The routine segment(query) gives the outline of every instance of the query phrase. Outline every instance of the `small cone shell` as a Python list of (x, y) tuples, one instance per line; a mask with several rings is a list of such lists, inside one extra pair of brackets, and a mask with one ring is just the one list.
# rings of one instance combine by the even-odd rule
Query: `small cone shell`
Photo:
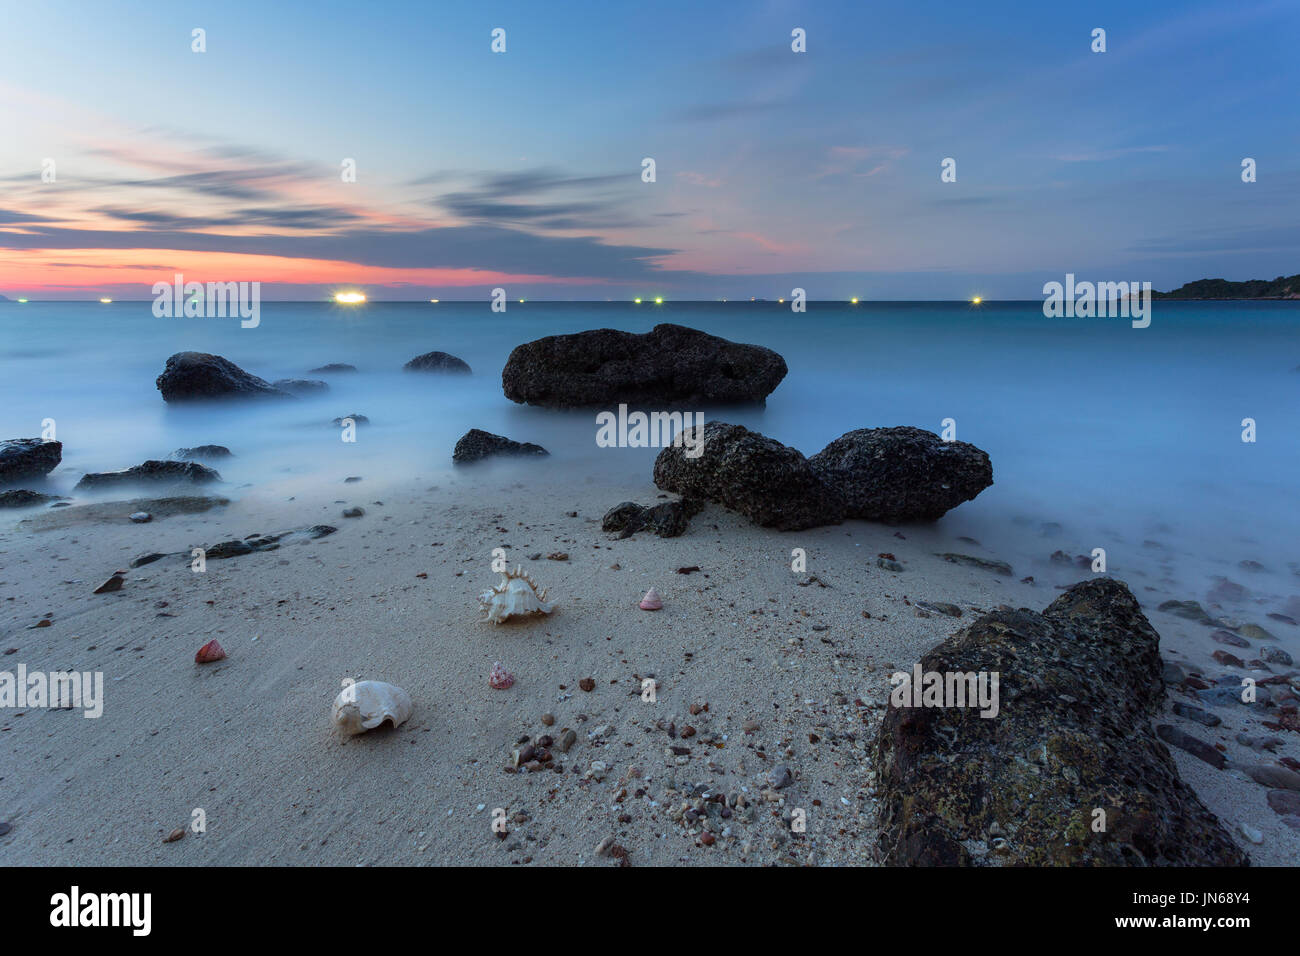
[(224, 650), (216, 640), (212, 640), (199, 649), (195, 657), (195, 662), (200, 664), (218, 661), (223, 659), (227, 656)]
[(662, 609), (662, 601), (660, 596), (656, 590), (652, 587), (647, 592), (640, 602), (639, 607), (644, 610), (651, 611)]

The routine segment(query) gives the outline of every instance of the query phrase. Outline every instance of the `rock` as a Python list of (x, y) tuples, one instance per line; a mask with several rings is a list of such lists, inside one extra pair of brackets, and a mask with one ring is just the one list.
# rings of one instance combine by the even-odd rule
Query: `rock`
[(554, 715), (548, 712), (541, 715), (541, 722), (546, 726), (552, 726), (555, 721)]
[(703, 442), (703, 452), (696, 458), (685, 457), (686, 445), (664, 447), (654, 462), (653, 477), (658, 488), (692, 498), (714, 501), (743, 515), (758, 525), (783, 530), (799, 530), (842, 521), (845, 507), (834, 491), (828, 487), (800, 452), (744, 427), (711, 420), (693, 440)]
[(121, 590), (124, 582), (124, 578), (121, 572), (115, 572), (113, 576), (92, 591), (95, 594), (100, 594), (114, 592)]
[[(293, 543), (302, 539), (316, 540), (336, 532), (337, 528), (327, 525), (317, 525), (307, 528), (285, 531), (268, 535), (255, 535), (242, 540), (236, 539), (218, 543), (204, 549), (206, 560), (233, 558), (257, 552), (279, 549), (284, 543)], [(190, 551), (179, 552), (188, 563), (190, 559)]]
[(115, 472), (85, 474), (76, 485), (75, 489), (111, 489), (122, 485), (146, 483), (153, 484), (174, 484), (179, 483), (204, 484), (222, 480), (220, 474), (211, 468), (194, 462), (184, 462), (157, 460), (150, 460), (136, 466)]
[(1269, 791), (1266, 797), (1267, 802), (1270, 808), (1280, 815), (1300, 815), (1300, 793), (1289, 789), (1275, 789)]
[(516, 456), (545, 456), (550, 454), (538, 444), (522, 443), (475, 428), (466, 433), (457, 443), (453, 452), (453, 462), (461, 464), (476, 462), (493, 455)]
[(962, 610), (957, 606), (950, 603), (943, 602), (915, 601), (917, 607), (956, 618), (962, 616)]
[(1166, 684), (1178, 685), (1183, 683), (1187, 676), (1186, 672), (1182, 666), (1176, 663), (1166, 661), (1162, 663), (1162, 675), (1163, 679)]
[(0, 485), (6, 485), (25, 480), (42, 478), (61, 463), (62, 443), (57, 441), (44, 441), (38, 438), (21, 438), (0, 441)]
[(645, 335), (606, 329), (551, 336), (520, 345), (511, 352), (502, 373), (504, 395), (514, 402), (557, 408), (567, 408), (627, 405), (657, 408), (686, 405), (762, 404), (788, 372), (785, 360), (775, 352), (760, 346), (740, 344), (680, 325), (659, 324)]
[(345, 421), (351, 420), (355, 426), (368, 425), (369, 421), (368, 417), (357, 413), (350, 414), (338, 417), (332, 420), (332, 424), (337, 427), (342, 427)]
[(152, 516), (150, 513), (142, 511), (132, 513), (128, 516), (130, 521), (134, 523), (147, 523), (152, 521)]
[(692, 499), (684, 498), (677, 501), (671, 501), (648, 507), (631, 502), (624, 502), (607, 511), (602, 519), (602, 530), (606, 532), (618, 532), (618, 539), (624, 539), (641, 530), (648, 529), (661, 537), (674, 537), (682, 535), (688, 527), (689, 519), (703, 509), (703, 503)]
[(580, 689), (586, 692), (590, 692), (594, 690), (595, 684), (594, 680), (589, 677), (584, 677), (578, 682)]
[(172, 454), (172, 458), (180, 460), (211, 461), (234, 457), (227, 447), (219, 445), (202, 445), (189, 448), (178, 448)]
[(901, 572), (905, 570), (904, 565), (892, 558), (881, 555), (876, 558), (876, 565), (883, 569), (895, 572)]
[(947, 562), (975, 567), (1002, 575), (1011, 576), (1013, 571), (1010, 565), (1002, 561), (986, 559), (978, 557), (955, 553), (936, 553), (936, 555)]
[(439, 351), (432, 351), (416, 357), (407, 362), (404, 366), (405, 371), (438, 372), (443, 372), (463, 374), (471, 374), (471, 367), (461, 359), (447, 353)]
[(1261, 659), (1267, 663), (1273, 663), (1288, 667), (1293, 665), (1293, 660), (1290, 654), (1278, 647), (1271, 646), (1266, 646), (1261, 649)]
[(570, 729), (567, 729), (562, 732), (559, 740), (558, 747), (563, 753), (568, 753), (571, 748), (576, 741), (577, 737), (576, 732)]
[(1212, 579), (1216, 582), (1207, 594), (1207, 600), (1215, 604), (1239, 603), (1247, 597), (1249, 592), (1241, 585), (1223, 576), (1216, 576)]
[(1257, 640), (1276, 640), (1276, 637), (1259, 625), (1251, 624), (1245, 624), (1236, 630), (1240, 635), (1247, 638)]
[[(879, 730), (874, 756), (879, 797), (879, 852), (886, 865), (1098, 865), (1244, 865), (1250, 861), (1180, 776), (1166, 748), (1149, 728), (1165, 702), (1158, 637), (1125, 584), (1109, 578), (1095, 578), (1071, 586), (1041, 614), (1023, 610), (1001, 610), (985, 615), (920, 658), (923, 672), (1000, 674), (1000, 709), (995, 719), (982, 718), (980, 707), (889, 707)], [(966, 848), (965, 841), (982, 841), (995, 822), (1006, 830), (1001, 853), (977, 860)], [(1107, 809), (1107, 830), (1092, 833), (1093, 808)]]
[(11, 508), (30, 507), (54, 501), (67, 500), (62, 496), (51, 495), (27, 490), (19, 489), (0, 492), (0, 508)]
[(793, 783), (793, 777), (788, 767), (784, 765), (778, 765), (770, 770), (768, 774), (768, 782), (770, 787), (775, 790), (783, 789), (789, 786)]
[(331, 363), (326, 365), (309, 370), (309, 374), (328, 374), (337, 373), (356, 372), (357, 368), (353, 365), (342, 363)]
[(1221, 644), (1243, 648), (1249, 648), (1251, 643), (1247, 640), (1227, 630), (1220, 629), (1215, 631), (1211, 635), (1212, 639)]
[(1236, 737), (1237, 742), (1254, 750), (1259, 751), (1267, 750), (1272, 753), (1276, 748), (1284, 743), (1280, 738), (1272, 737), (1253, 736), (1243, 733), (1238, 733)]
[(1241, 659), (1223, 650), (1215, 650), (1212, 655), (1213, 660), (1226, 666), (1230, 666), (1244, 669), (1245, 665)]
[(164, 838), (163, 843), (172, 843), (183, 839), (185, 835), (185, 829), (177, 828), (171, 831), (168, 836)]
[(1282, 790), (1300, 792), (1300, 774), (1285, 768), (1269, 765), (1256, 765), (1242, 768), (1247, 775), (1257, 783), (1275, 790)]
[(132, 560), (129, 564), (129, 568), (137, 568), (157, 561), (168, 556), (167, 553), (154, 552), (142, 555)]
[(846, 517), (892, 523), (934, 521), (959, 504), (973, 499), (994, 482), (989, 454), (969, 443), (941, 440), (937, 434), (915, 427), (900, 427), (861, 429), (848, 432), (808, 459), (810, 465), (846, 504)]
[[(1243, 688), (1239, 686), (1233, 687), (1229, 686), (1201, 689), (1194, 691), (1197, 698), (1210, 706), (1226, 706), (1230, 705), (1253, 706), (1242, 699)], [(1262, 704), (1268, 700), (1267, 691), (1262, 687), (1256, 687), (1257, 700)]]
[(1174, 713), (1209, 727), (1219, 726), (1222, 721), (1218, 716), (1203, 709), (1181, 702), (1176, 702), (1171, 706)]
[(358, 518), (365, 515), (364, 509), (358, 506), (356, 506), (347, 508), (342, 511), (342, 516), (346, 518)]
[(288, 379), (280, 379), (273, 382), (272, 386), (297, 396), (312, 394), (317, 394), (329, 391), (329, 384), (320, 380)]
[(242, 398), (293, 398), (290, 393), (246, 372), (233, 363), (220, 356), (197, 352), (180, 352), (168, 357), (163, 373), (156, 378), (156, 385), (166, 402)]
[(1174, 600), (1169, 600), (1159, 605), (1158, 610), (1203, 624), (1212, 624), (1213, 622), (1203, 607), (1197, 601), (1188, 601), (1182, 602)]
[(1238, 832), (1249, 842), (1256, 845), (1261, 845), (1264, 841), (1262, 832), (1254, 827), (1244, 822), (1238, 822)]

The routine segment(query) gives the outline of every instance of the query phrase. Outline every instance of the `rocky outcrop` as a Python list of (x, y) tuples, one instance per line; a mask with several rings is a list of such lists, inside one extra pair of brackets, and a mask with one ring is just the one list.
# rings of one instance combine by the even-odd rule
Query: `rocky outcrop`
[(471, 367), (460, 358), (441, 351), (433, 351), (416, 357), (406, 363), (404, 367), (405, 371), (444, 372), (463, 374), (471, 374)]
[(220, 399), (249, 398), (292, 398), (291, 394), (245, 371), (221, 356), (197, 352), (181, 352), (168, 357), (163, 373), (156, 378), (156, 385), (167, 403)]
[(272, 386), (297, 396), (323, 393), (329, 391), (329, 385), (325, 381), (319, 380), (295, 379), (280, 379), (273, 382)]
[(969, 442), (944, 441), (936, 434), (919, 428), (902, 426), (851, 430), (808, 459), (812, 466), (846, 503), (846, 517), (893, 523), (934, 521), (959, 504), (972, 499), (994, 482), (989, 455)]
[(471, 429), (457, 443), (453, 452), (453, 462), (460, 464), (476, 462), (491, 456), (545, 456), (550, 453), (540, 446), (532, 443), (522, 443), (478, 429)]
[(355, 366), (344, 363), (329, 363), (329, 364), (309, 370), (309, 374), (326, 374), (356, 372), (357, 370)]
[(1181, 780), (1169, 752), (1151, 728), (1165, 695), (1157, 636), (1125, 584), (1101, 577), (1072, 586), (1040, 614), (1024, 609), (986, 614), (921, 658), (920, 673), (999, 675), (997, 716), (983, 717), (975, 706), (897, 706), (897, 688), (878, 734), (875, 751), (879, 797), (879, 855), (884, 863), (899, 865), (1247, 865), (1249, 860), (1192, 790)]
[(189, 448), (179, 448), (172, 453), (172, 457), (179, 460), (210, 461), (233, 457), (232, 453), (227, 447), (218, 445), (202, 445)]
[(124, 485), (143, 484), (203, 484), (222, 480), (219, 473), (212, 468), (190, 461), (172, 461), (150, 460), (136, 466), (115, 472), (85, 474), (75, 487), (79, 490), (95, 490), (108, 489)]
[[(653, 478), (659, 488), (688, 497), (714, 501), (744, 515), (757, 524), (782, 530), (796, 530), (836, 523), (844, 518), (844, 504), (799, 451), (742, 426), (713, 421), (693, 430), (691, 436), (681, 444), (664, 448), (654, 461)], [(703, 452), (696, 458), (687, 457), (686, 451), (703, 440)]]
[(13, 508), (32, 507), (38, 505), (58, 501), (67, 500), (61, 496), (46, 494), (23, 489), (0, 492), (0, 508)]
[(662, 324), (645, 334), (603, 329), (547, 337), (515, 347), (501, 373), (505, 397), (519, 403), (556, 408), (600, 407), (621, 404), (661, 407), (691, 404), (762, 403), (788, 373), (786, 363), (778, 353), (760, 346), (741, 344), (679, 325)]
[(37, 438), (19, 438), (0, 442), (0, 485), (32, 479), (42, 478), (61, 463), (62, 442), (47, 441)]
[(639, 531), (649, 529), (661, 537), (674, 537), (682, 535), (687, 529), (691, 517), (702, 510), (703, 504), (695, 499), (685, 499), (664, 502), (651, 507), (642, 506), (634, 502), (623, 502), (606, 512), (602, 520), (602, 531), (616, 533), (619, 539), (627, 538)]

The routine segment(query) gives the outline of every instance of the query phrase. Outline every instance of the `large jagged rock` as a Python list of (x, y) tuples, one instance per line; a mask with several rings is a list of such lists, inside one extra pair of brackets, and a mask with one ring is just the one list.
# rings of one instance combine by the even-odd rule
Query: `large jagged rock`
[[(976, 707), (896, 707), (892, 699), (874, 748), (879, 796), (879, 855), (886, 865), (1248, 865), (1249, 860), (1192, 790), (1181, 779), (1167, 749), (1151, 729), (1165, 696), (1157, 636), (1125, 584), (1101, 577), (1071, 586), (1040, 615), (1026, 609), (986, 614), (921, 658), (921, 672), (999, 674), (998, 715), (984, 718)], [(1094, 830), (1097, 809), (1105, 811), (1104, 829)]]
[(460, 358), (441, 351), (432, 351), (416, 357), (407, 362), (403, 368), (407, 371), (445, 372), (464, 374), (470, 374), (472, 370), (469, 365)]
[(225, 459), (233, 457), (233, 453), (225, 446), (219, 445), (201, 445), (199, 446), (179, 448), (173, 452), (171, 457), (181, 460), (205, 461)]
[(219, 473), (211, 468), (192, 461), (177, 461), (149, 460), (137, 466), (114, 472), (85, 474), (77, 484), (76, 489), (98, 490), (133, 484), (203, 484), (221, 480)]
[(221, 356), (197, 352), (180, 352), (168, 357), (163, 373), (156, 378), (156, 385), (165, 401), (170, 402), (238, 398), (294, 398), (291, 394), (245, 371)]
[(460, 464), (476, 462), (488, 457), (500, 455), (507, 456), (545, 456), (550, 453), (541, 446), (531, 443), (522, 443), (478, 429), (470, 429), (457, 443), (453, 452), (453, 462)]
[(933, 521), (961, 503), (972, 499), (993, 483), (992, 467), (988, 454), (970, 443), (954, 441), (946, 442), (932, 432), (908, 426), (862, 429), (848, 432), (808, 459), (810, 464), (845, 501), (847, 517), (891, 523)]
[(659, 407), (692, 404), (762, 403), (788, 373), (786, 363), (778, 353), (760, 346), (735, 343), (697, 330), (673, 324), (660, 324), (644, 335), (607, 328), (546, 337), (515, 347), (502, 372), (504, 394), (514, 402), (557, 408), (599, 407), (621, 404)]
[(61, 461), (62, 443), (58, 441), (45, 441), (39, 438), (19, 438), (0, 441), (0, 485), (43, 477), (55, 468)]
[[(714, 501), (740, 513), (760, 525), (781, 530), (798, 530), (838, 522), (844, 517), (844, 507), (838, 496), (826, 485), (800, 452), (742, 426), (713, 421), (692, 430), (682, 443), (663, 448), (654, 462), (653, 477), (657, 487), (688, 497)], [(687, 450), (702, 439), (704, 448), (698, 458), (687, 457)]]
[(664, 502), (648, 507), (629, 501), (622, 502), (605, 513), (602, 519), (602, 531), (617, 533), (619, 539), (627, 538), (641, 530), (648, 529), (661, 537), (675, 537), (684, 534), (689, 524), (689, 519), (703, 509), (703, 503), (686, 497), (680, 500)]

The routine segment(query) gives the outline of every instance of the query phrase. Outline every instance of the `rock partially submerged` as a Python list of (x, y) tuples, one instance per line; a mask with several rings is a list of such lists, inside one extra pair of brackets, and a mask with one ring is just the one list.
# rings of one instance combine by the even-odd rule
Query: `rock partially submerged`
[(295, 379), (280, 379), (273, 382), (272, 386), (297, 396), (327, 392), (329, 388), (329, 384), (321, 380)]
[(114, 472), (85, 474), (75, 486), (75, 490), (100, 490), (134, 484), (204, 484), (222, 480), (220, 474), (212, 468), (190, 461), (149, 460), (137, 466)]
[(643, 506), (631, 501), (621, 503), (605, 513), (602, 520), (602, 531), (617, 533), (620, 540), (626, 538), (641, 530), (649, 529), (661, 537), (674, 537), (682, 535), (686, 531), (691, 517), (701, 511), (704, 504), (692, 499), (663, 502), (651, 507)]
[(532, 456), (537, 457), (549, 455), (547, 450), (536, 444), (519, 442), (478, 429), (470, 429), (457, 443), (453, 452), (453, 462), (463, 464), (475, 462), (491, 456)]
[(972, 499), (994, 482), (989, 454), (967, 442), (945, 441), (932, 432), (908, 426), (853, 430), (835, 440), (809, 459), (809, 463), (846, 502), (846, 517), (893, 523), (934, 521), (959, 504)]
[(448, 353), (439, 351), (432, 351), (409, 360), (404, 366), (405, 371), (444, 372), (460, 374), (471, 374), (471, 367), (461, 359)]
[(357, 368), (352, 365), (344, 363), (329, 363), (329, 364), (309, 370), (309, 374), (330, 374), (339, 373), (356, 372)]
[(20, 438), (0, 441), (0, 486), (26, 480), (43, 478), (61, 462), (62, 443), (57, 441), (45, 441), (39, 438)]
[(250, 398), (293, 398), (291, 394), (242, 369), (223, 357), (207, 353), (193, 352), (180, 352), (168, 357), (163, 373), (156, 378), (156, 385), (167, 403), (219, 399)]
[(742, 426), (713, 421), (695, 429), (692, 441), (703, 442), (703, 451), (698, 458), (686, 457), (686, 443), (665, 447), (654, 460), (653, 479), (658, 488), (688, 497), (717, 502), (744, 515), (757, 524), (782, 530), (798, 530), (839, 522), (844, 516), (844, 503), (798, 451)]
[[(1073, 585), (1041, 614), (1025, 610), (988, 613), (920, 659), (922, 673), (999, 675), (1000, 710), (988, 719), (975, 707), (889, 707), (874, 748), (880, 796), (879, 853), (884, 863), (898, 865), (981, 864), (986, 854), (1004, 865), (1247, 865), (1250, 861), (1193, 791), (1181, 780), (1170, 755), (1151, 728), (1165, 697), (1157, 635), (1125, 585), (1104, 577)], [(1097, 809), (1105, 812), (1105, 829), (1093, 829)]]
[(205, 461), (219, 460), (232, 457), (232, 453), (227, 447), (219, 445), (202, 445), (193, 447), (176, 449), (172, 454), (172, 458), (180, 460)]
[(612, 406), (622, 403), (655, 407), (695, 404), (762, 404), (789, 371), (780, 354), (761, 346), (741, 344), (676, 324), (660, 324), (644, 335), (605, 328), (548, 337), (520, 345), (512, 351), (502, 372), (504, 394), (514, 402), (557, 408)]
[(15, 508), (30, 507), (56, 501), (67, 500), (63, 496), (51, 495), (24, 489), (17, 489), (0, 493), (0, 508)]

